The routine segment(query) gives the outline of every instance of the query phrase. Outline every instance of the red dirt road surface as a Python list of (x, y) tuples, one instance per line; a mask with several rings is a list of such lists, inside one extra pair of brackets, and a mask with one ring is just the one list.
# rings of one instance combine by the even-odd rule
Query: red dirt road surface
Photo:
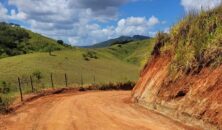
[(191, 128), (187, 126), (181, 124), (168, 118), (154, 112), (149, 111), (134, 104), (129, 102), (130, 95), (132, 94), (128, 91), (108, 91), (106, 92), (93, 92), (73, 93), (54, 95), (43, 97), (27, 103), (23, 106), (12, 113), (3, 117), (0, 117), (0, 130), (191, 130)]

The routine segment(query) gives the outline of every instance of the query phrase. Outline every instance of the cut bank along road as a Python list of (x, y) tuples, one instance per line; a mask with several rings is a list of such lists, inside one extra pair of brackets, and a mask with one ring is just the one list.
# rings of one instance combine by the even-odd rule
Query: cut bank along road
[(161, 115), (147, 110), (140, 107), (131, 103), (129, 103), (130, 93), (129, 91), (108, 91), (106, 92), (94, 92), (74, 93), (54, 95), (49, 96), (40, 98), (36, 100), (25, 104), (25, 105), (14, 112), (2, 118), (0, 130), (189, 130), (192, 129)]

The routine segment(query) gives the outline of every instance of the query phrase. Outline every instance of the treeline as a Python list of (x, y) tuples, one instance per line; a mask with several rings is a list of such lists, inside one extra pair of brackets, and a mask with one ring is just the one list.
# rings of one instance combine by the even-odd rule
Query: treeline
[(8, 24), (3, 22), (1, 23), (0, 24), (0, 55), (7, 56), (11, 56), (16, 55), (23, 54), (27, 52), (28, 46), (24, 46), (26, 45), (24, 43), (30, 38), (29, 35), (24, 29), (20, 28), (20, 26), (13, 24)]
[(125, 40), (121, 41), (117, 41), (111, 44), (111, 46), (116, 45), (123, 45), (133, 41), (134, 40)]
[(17, 24), (11, 23), (0, 22), (0, 58), (9, 56), (13, 56), (23, 54), (25, 54), (38, 51), (45, 51), (45, 52), (49, 51), (49, 52), (62, 49), (63, 48), (70, 47), (72, 46), (68, 45), (61, 40), (56, 41), (52, 39), (48, 38), (36, 33), (34, 33), (25, 29), (21, 27)]

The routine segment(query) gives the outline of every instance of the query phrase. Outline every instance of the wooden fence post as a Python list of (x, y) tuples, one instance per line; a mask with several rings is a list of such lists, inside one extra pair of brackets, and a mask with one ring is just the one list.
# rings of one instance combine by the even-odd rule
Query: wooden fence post
[(22, 102), (23, 100), (23, 96), (22, 91), (20, 78), (18, 77), (19, 88), (21, 99)]
[(32, 76), (30, 76), (30, 80), (32, 91), (33, 92), (34, 92), (34, 88), (33, 83)]
[(52, 88), (54, 88), (53, 75), (51, 72), (50, 79), (51, 77), (51, 82)]
[(84, 82), (83, 84), (83, 77), (81, 72), (81, 86), (83, 87)]
[(66, 87), (68, 87), (68, 83), (67, 74), (65, 72), (65, 81)]
[(96, 79), (94, 74), (93, 76), (93, 81), (95, 85), (96, 83)]

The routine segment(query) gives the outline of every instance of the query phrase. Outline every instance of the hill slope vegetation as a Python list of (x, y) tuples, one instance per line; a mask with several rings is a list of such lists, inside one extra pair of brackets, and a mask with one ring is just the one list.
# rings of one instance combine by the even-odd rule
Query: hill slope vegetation
[[(121, 82), (132, 81), (136, 81), (138, 78), (138, 74), (141, 67), (145, 62), (148, 56), (151, 52), (153, 45), (153, 40), (143, 40), (145, 41), (132, 42), (121, 46), (117, 45), (112, 46), (108, 48), (94, 49), (89, 49), (75, 48), (65, 49), (58, 51), (54, 51), (50, 56), (48, 52), (37, 52), (30, 54), (16, 56), (0, 59), (0, 81), (5, 82), (14, 89), (17, 88), (17, 79), (19, 76), (26, 86), (30, 86), (30, 76), (33, 76), (35, 84), (42, 87), (47, 87), (51, 86), (50, 75), (53, 74), (54, 84), (56, 86), (64, 86), (64, 74), (66, 73), (68, 77), (68, 83), (75, 86), (76, 85), (98, 83)], [(40, 81), (38, 81), (37, 77), (40, 77)], [(128, 72), (132, 72), (129, 74)]]
[(31, 31), (24, 29), (18, 25), (1, 22), (0, 25), (0, 58), (2, 57), (13, 56), (18, 55), (25, 54), (38, 51), (47, 51), (60, 50), (64, 48), (64, 46), (59, 44), (54, 40), (43, 36), (39, 34), (31, 32)]
[(222, 95), (221, 97), (222, 89), (222, 19), (221, 21), (222, 6), (215, 9), (205, 12), (204, 11), (199, 14), (192, 13), (179, 22), (179, 23), (172, 28), (169, 34), (161, 33), (157, 34), (156, 44), (152, 53), (152, 57), (145, 67), (137, 84), (133, 91), (133, 97), (134, 101), (150, 109), (155, 110), (164, 114), (178, 119), (189, 124), (196, 125), (207, 130), (222, 129)]

